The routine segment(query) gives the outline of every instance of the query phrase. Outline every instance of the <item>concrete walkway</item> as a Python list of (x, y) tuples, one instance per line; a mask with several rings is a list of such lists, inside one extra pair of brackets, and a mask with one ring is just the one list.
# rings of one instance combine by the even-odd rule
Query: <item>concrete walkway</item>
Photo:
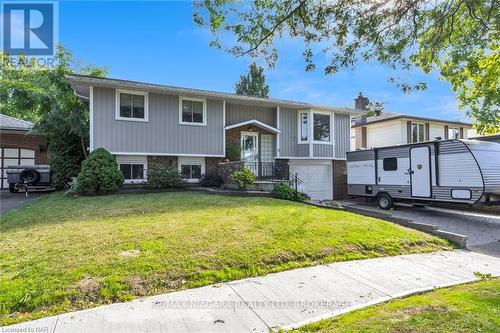
[(107, 306), (55, 316), (2, 328), (7, 332), (128, 332), (267, 332), (271, 329), (289, 329), (395, 298), (418, 292), (477, 280), (475, 272), (500, 276), (500, 258), (459, 250), (439, 253), (409, 255), (343, 262), (287, 271), (233, 282), (165, 294)]

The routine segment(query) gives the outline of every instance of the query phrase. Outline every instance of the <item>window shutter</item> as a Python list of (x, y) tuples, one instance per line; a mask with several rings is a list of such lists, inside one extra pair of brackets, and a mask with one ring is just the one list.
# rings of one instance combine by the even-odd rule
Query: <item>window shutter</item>
[(464, 128), (462, 127), (460, 127), (460, 139), (464, 139)]
[(448, 135), (448, 127), (446, 124), (444, 127), (444, 139), (448, 139), (449, 138)]
[(430, 135), (430, 127), (429, 123), (425, 123), (425, 141), (429, 141)]
[(412, 142), (411, 138), (412, 140), (411, 125), (411, 121), (407, 121), (407, 143), (411, 143)]

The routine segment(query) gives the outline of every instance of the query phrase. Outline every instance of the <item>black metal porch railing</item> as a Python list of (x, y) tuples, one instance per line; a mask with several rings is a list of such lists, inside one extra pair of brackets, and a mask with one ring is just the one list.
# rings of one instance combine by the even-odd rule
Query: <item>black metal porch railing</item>
[(245, 162), (244, 165), (248, 168), (255, 174), (258, 181), (278, 181), (289, 180), (289, 170), (288, 163), (282, 162)]

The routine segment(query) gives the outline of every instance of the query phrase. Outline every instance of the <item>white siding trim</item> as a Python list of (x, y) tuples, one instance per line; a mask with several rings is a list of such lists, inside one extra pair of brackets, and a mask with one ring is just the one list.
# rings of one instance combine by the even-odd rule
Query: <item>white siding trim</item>
[(280, 131), (276, 128), (272, 126), (266, 124), (255, 119), (251, 119), (253, 120), (249, 120), (231, 125), (225, 127), (226, 130), (235, 128), (240, 127), (245, 125), (249, 125), (253, 124), (259, 127), (266, 129), (271, 132), (275, 133), (279, 133)]
[[(279, 131), (276, 135), (276, 155), (279, 156), (280, 156), (280, 133)], [(280, 108), (278, 105), (276, 108), (277, 115), (276, 116), (277, 128), (280, 132), (281, 131), (280, 126)]]
[(93, 86), (90, 86), (89, 89), (89, 152), (92, 152), (94, 149), (94, 99)]
[(344, 161), (347, 159), (345, 158), (327, 157), (296, 157), (278, 156), (273, 157), (276, 159), (280, 159), (299, 160), (340, 160)]
[(224, 158), (226, 155), (226, 118), (226, 102), (227, 101), (223, 100), (223, 129), (222, 127), (223, 133), (223, 152)]
[[(207, 126), (207, 100), (204, 98), (197, 98), (191, 97), (179, 96), (179, 125), (198, 126)], [(182, 119), (182, 101), (184, 100), (191, 101), (202, 102), (202, 111), (203, 121), (202, 123), (190, 122), (183, 122)]]
[[(115, 89), (115, 96), (116, 100), (115, 105), (115, 120), (127, 121), (144, 122), (148, 122), (149, 100), (149, 93), (147, 92), (129, 90)], [(144, 96), (144, 118), (122, 117), (120, 115), (120, 95), (121, 93), (125, 94), (138, 95)]]
[(164, 153), (144, 152), (109, 152), (113, 155), (132, 155), (137, 156), (137, 155), (158, 156), (177, 156), (196, 157), (224, 157), (224, 155), (212, 154), (191, 154), (171, 153)]

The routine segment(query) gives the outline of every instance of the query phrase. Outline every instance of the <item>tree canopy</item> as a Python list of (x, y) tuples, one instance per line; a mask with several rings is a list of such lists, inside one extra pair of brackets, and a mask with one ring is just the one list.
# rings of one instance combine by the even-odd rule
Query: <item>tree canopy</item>
[(11, 62), (9, 54), (1, 53), (0, 74), (0, 112), (9, 115), (34, 122), (36, 131), (47, 135), (49, 146), (49, 153), (51, 168), (53, 172), (53, 182), (57, 189), (62, 189), (70, 179), (78, 174), (81, 161), (86, 158), (89, 128), (88, 114), (88, 105), (75, 95), (65, 76), (67, 74), (86, 74), (94, 76), (102, 76), (106, 75), (106, 70), (95, 66), (86, 66), (76, 60), (68, 50), (59, 45), (55, 58), (54, 67), (40, 67), (27, 61)]
[(401, 73), (417, 68), (426, 73), (437, 71), (442, 79), (450, 82), (461, 108), (465, 110), (480, 133), (494, 133), (500, 131), (499, 107), (500, 103), (499, 79), (500, 71), (500, 14), (497, 0), (383, 0), (377, 1), (355, 0), (320, 0), (316, 1), (298, 0), (238, 2), (227, 0), (207, 0), (198, 2), (194, 18), (197, 24), (208, 27), (215, 37), (210, 45), (225, 50), (236, 56), (262, 56), (271, 67), (278, 60), (278, 52), (274, 44), (276, 38), (289, 37), (303, 39), (305, 67), (308, 72), (317, 68), (318, 54), (326, 58), (320, 61), (326, 74), (334, 74), (343, 68), (351, 68), (360, 62), (377, 61), (394, 70), (395, 75), (388, 78), (406, 93), (427, 88), (426, 82), (413, 82), (409, 79), (400, 77)]
[(269, 86), (267, 85), (265, 80), (264, 69), (253, 62), (249, 67), (249, 71), (245, 75), (241, 75), (239, 81), (235, 85), (235, 93), (239, 95), (253, 96), (256, 97), (269, 98)]

